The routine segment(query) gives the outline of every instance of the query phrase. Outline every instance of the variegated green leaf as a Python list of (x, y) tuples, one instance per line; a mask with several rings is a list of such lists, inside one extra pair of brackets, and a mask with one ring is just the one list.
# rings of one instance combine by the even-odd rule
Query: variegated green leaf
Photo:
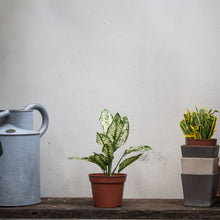
[(214, 134), (217, 122), (217, 117), (215, 116), (213, 120), (211, 128), (209, 134), (208, 138), (211, 139), (211, 138)]
[(102, 147), (102, 152), (105, 154), (109, 161), (112, 161), (114, 157), (113, 156), (114, 151), (113, 147), (108, 145), (104, 145), (103, 149)]
[(107, 163), (106, 165), (104, 160), (103, 162), (103, 157), (98, 154), (94, 153), (94, 155), (90, 156), (87, 158), (86, 157), (81, 159), (85, 160), (89, 160), (87, 161), (97, 164), (102, 170), (106, 170), (106, 167)]
[(196, 115), (195, 113), (195, 118), (196, 126), (199, 126), (200, 122), (200, 116), (198, 112)]
[(126, 142), (127, 139), (129, 134), (129, 124), (128, 119), (126, 116), (121, 119), (120, 115), (117, 113), (114, 117), (113, 121), (109, 128), (108, 127), (107, 135), (113, 144), (114, 148), (114, 152), (115, 151)]
[(152, 150), (152, 148), (148, 146), (144, 145), (146, 146), (131, 147), (129, 149), (125, 150), (124, 155), (127, 155), (133, 152), (144, 152), (145, 151)]
[(104, 147), (105, 145), (112, 146), (112, 142), (111, 141), (105, 134), (99, 133), (97, 132), (96, 142)]
[(115, 144), (116, 149), (120, 147), (125, 144), (125, 143), (127, 140), (129, 133), (129, 122), (127, 117), (125, 117), (127, 116), (123, 117), (122, 121), (123, 123), (122, 127), (121, 127), (117, 130), (121, 132), (118, 132), (116, 137)]
[(107, 156), (106, 158), (106, 156), (102, 154), (98, 154), (98, 156), (103, 162), (107, 167), (109, 160)]
[(214, 110), (211, 114), (212, 115), (215, 113), (219, 113), (219, 111), (218, 110)]
[(118, 171), (118, 174), (120, 172), (129, 165), (137, 160), (142, 154), (137, 154), (139, 155), (133, 156), (131, 157), (126, 159), (120, 163)]
[(188, 120), (189, 124), (191, 120), (191, 114), (188, 108), (187, 107)]
[(104, 109), (101, 113), (101, 115), (99, 119), (99, 120), (102, 125), (103, 129), (103, 133), (106, 134), (107, 131), (109, 126), (111, 125), (113, 118), (113, 117), (109, 110), (108, 109)]
[(201, 119), (202, 124), (205, 120), (205, 109), (203, 108), (204, 109), (200, 109), (199, 111)]
[(196, 136), (193, 134), (189, 135), (184, 135), (184, 137), (189, 138), (194, 138)]
[(195, 126), (193, 127), (192, 125), (190, 126), (193, 131), (192, 134), (194, 135), (194, 139), (201, 139), (200, 128), (200, 126)]
[(196, 125), (195, 118), (196, 112), (193, 112), (192, 114), (191, 121), (190, 125), (195, 126)]
[(182, 120), (182, 122), (181, 120), (179, 124), (180, 126), (180, 127), (185, 135), (189, 135), (192, 131), (193, 130), (189, 127), (191, 126), (188, 126), (186, 122), (184, 121), (186, 120)]
[(107, 159), (104, 155), (100, 154), (93, 153), (95, 154), (88, 157), (81, 157), (83, 158), (77, 157), (71, 157), (67, 158), (72, 160), (75, 159), (80, 160), (84, 160), (97, 164), (103, 171), (106, 170), (107, 163)]
[(185, 121), (187, 124), (188, 126), (190, 124), (190, 120), (189, 119), (188, 114), (183, 114)]
[(111, 124), (108, 129), (106, 134), (109, 139), (110, 139), (113, 144), (114, 145), (117, 138), (123, 126), (123, 121), (122, 121), (120, 116), (119, 113), (115, 113), (117, 114), (115, 115)]

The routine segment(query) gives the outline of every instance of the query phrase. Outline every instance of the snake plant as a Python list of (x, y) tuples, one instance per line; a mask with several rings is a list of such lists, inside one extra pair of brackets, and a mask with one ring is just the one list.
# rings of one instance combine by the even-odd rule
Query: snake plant
[(187, 110), (187, 114), (183, 114), (184, 118), (185, 119), (181, 120), (179, 124), (186, 138), (195, 139), (211, 139), (215, 131), (216, 126), (217, 122), (217, 118), (218, 117), (213, 114), (219, 111), (216, 111), (218, 110), (212, 111), (212, 109), (208, 110), (204, 107), (202, 109), (198, 110), (196, 106), (196, 111), (193, 111), (191, 114), (188, 108)]
[[(97, 164), (101, 168), (103, 173), (109, 176), (113, 175), (118, 168), (118, 174), (125, 168), (129, 165), (136, 161), (145, 151), (151, 150), (151, 147), (145, 145), (136, 147), (131, 147), (125, 150), (117, 163), (113, 170), (114, 153), (123, 145), (124, 145), (127, 140), (129, 133), (129, 122), (127, 116), (121, 117), (119, 113), (117, 113), (113, 116), (108, 109), (104, 109), (101, 113), (99, 120), (101, 124), (103, 129), (103, 133), (97, 132), (96, 142), (102, 146), (102, 153), (95, 153), (88, 157), (70, 157), (67, 159), (76, 159), (85, 160)], [(139, 153), (135, 155), (124, 159), (128, 155), (132, 153)]]

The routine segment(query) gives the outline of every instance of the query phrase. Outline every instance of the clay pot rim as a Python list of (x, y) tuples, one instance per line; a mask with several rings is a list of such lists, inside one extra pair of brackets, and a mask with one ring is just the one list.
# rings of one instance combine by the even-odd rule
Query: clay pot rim
[(185, 142), (187, 146), (216, 146), (217, 144), (217, 140), (216, 138), (208, 139), (197, 139), (185, 138)]
[(123, 174), (116, 174), (112, 176), (108, 176), (102, 173), (91, 173), (93, 174), (89, 174), (89, 178), (91, 183), (108, 184), (113, 184), (124, 183), (126, 181), (127, 175), (122, 173)]
[(118, 178), (125, 177), (128, 175), (124, 173), (118, 173), (120, 174), (116, 173), (111, 176), (106, 175), (103, 173), (91, 173), (87, 175), (89, 175), (89, 177), (105, 178)]
[(198, 141), (211, 140), (217, 140), (217, 138), (205, 139), (198, 139), (188, 138), (184, 138), (187, 139)]

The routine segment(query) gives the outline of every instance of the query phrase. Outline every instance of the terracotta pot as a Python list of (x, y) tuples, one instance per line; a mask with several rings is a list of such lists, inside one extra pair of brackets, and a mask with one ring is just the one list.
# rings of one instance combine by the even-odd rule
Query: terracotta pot
[(190, 139), (186, 138), (185, 141), (186, 141), (186, 145), (195, 146), (216, 146), (217, 142), (217, 139), (202, 139), (204, 140), (196, 139)]
[(99, 207), (103, 207), (110, 208), (121, 206), (123, 194), (124, 183), (126, 180), (126, 174), (115, 174), (112, 176), (107, 176), (102, 173), (96, 173), (92, 174), (89, 174), (89, 178), (91, 182), (92, 191), (93, 195), (93, 200), (94, 206)]

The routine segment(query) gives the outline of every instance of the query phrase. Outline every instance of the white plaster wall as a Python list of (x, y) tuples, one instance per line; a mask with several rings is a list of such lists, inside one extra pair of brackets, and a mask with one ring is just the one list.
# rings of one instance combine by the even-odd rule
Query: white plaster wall
[[(98, 172), (99, 168), (87, 162), (66, 160), (69, 155), (86, 156), (95, 151), (100, 151), (101, 147), (96, 144), (96, 131), (102, 131), (98, 120), (101, 110), (108, 107), (114, 114), (118, 111), (122, 115), (127, 115), (130, 122), (130, 136), (125, 146), (147, 144), (154, 149), (145, 157), (125, 170), (128, 176), (123, 197), (132, 198), (182, 198), (180, 156), (181, 158), (180, 145), (184, 143), (184, 139), (178, 125), (187, 107), (193, 110), (194, 106), (220, 109), (219, 75), (220, 65), (220, 1), (214, 0), (108, 0), (0, 0), (0, 107), (6, 109), (21, 108), (30, 103), (41, 103), (48, 111), (50, 118), (50, 125), (48, 130), (41, 140), (41, 184), (42, 196), (91, 196), (90, 184), (88, 178), (88, 172)], [(220, 128), (218, 124), (215, 137), (220, 138)], [(40, 119), (36, 113), (36, 120)]]

